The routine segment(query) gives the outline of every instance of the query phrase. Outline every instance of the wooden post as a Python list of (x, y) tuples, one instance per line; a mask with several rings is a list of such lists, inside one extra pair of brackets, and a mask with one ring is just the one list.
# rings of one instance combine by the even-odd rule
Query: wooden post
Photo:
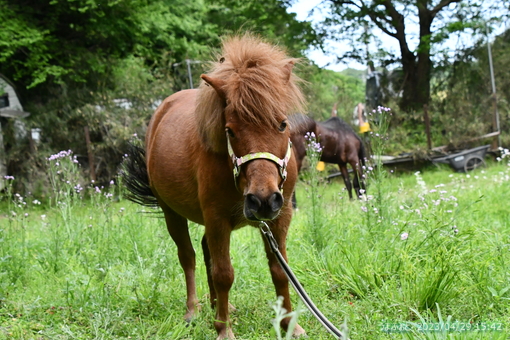
[(432, 149), (431, 135), (430, 132), (430, 121), (428, 113), (428, 105), (426, 104), (424, 104), (423, 109), (425, 126), (425, 130), (427, 139), (427, 149), (430, 150)]
[[(493, 132), (500, 132), (500, 128), (499, 115), (497, 105), (497, 99), (495, 79), (493, 64), (492, 58), (491, 45), (489, 35), (488, 27), (486, 25), (487, 39), (488, 54), (490, 73), (493, 102), (493, 113), (492, 124)], [(498, 134), (493, 140), (491, 147), (492, 150), (497, 150), (500, 145), (500, 135)]]
[(31, 130), (29, 134), (28, 133), (29, 147), (30, 153), (33, 155), (35, 155), (36, 151), (36, 145), (32, 137)]
[(6, 181), (4, 177), (5, 176), (7, 175), (6, 157), (5, 152), (3, 139), (2, 126), (0, 121), (0, 190), (4, 189), (6, 185)]
[[(499, 115), (497, 105), (497, 95), (495, 91), (492, 96), (493, 102), (492, 128), (493, 132), (500, 132)], [(491, 144), (491, 150), (496, 150), (499, 148), (500, 144), (500, 135), (498, 134), (493, 140)]]
[(335, 102), (331, 112), (331, 117), (336, 117), (337, 115), (337, 108), (338, 102)]
[(94, 156), (93, 156), (91, 144), (90, 139), (90, 135), (88, 126), (85, 126), (84, 128), (88, 157), (90, 173), (90, 176), (91, 180), (95, 182), (96, 180), (95, 168), (94, 161)]

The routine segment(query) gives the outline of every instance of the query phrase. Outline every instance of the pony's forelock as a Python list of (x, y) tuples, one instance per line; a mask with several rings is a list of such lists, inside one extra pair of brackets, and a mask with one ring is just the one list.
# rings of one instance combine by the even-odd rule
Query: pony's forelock
[[(234, 36), (224, 39), (221, 55), (217, 57), (218, 62), (213, 62), (211, 72), (207, 73), (210, 77), (222, 79), (225, 83), (224, 90), (226, 94), (228, 104), (235, 111), (242, 122), (263, 126), (278, 126), (277, 118), (282, 116), (304, 111), (304, 97), (298, 85), (301, 80), (291, 72), (287, 65), (297, 63), (298, 59), (288, 57), (280, 47), (265, 42), (260, 38), (251, 34), (247, 34), (240, 36)], [(223, 113), (226, 103), (221, 99), (213, 88), (202, 82), (199, 88), (196, 112), (200, 131), (202, 138), (209, 148), (215, 151), (219, 151), (225, 146), (224, 123), (224, 117)]]

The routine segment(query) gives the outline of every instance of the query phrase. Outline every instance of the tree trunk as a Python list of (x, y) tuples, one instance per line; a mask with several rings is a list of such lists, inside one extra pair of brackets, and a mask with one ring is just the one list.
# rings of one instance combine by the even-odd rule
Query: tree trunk
[(413, 53), (409, 51), (405, 54), (402, 50), (402, 63), (404, 76), (403, 81), (402, 88), (403, 92), (401, 101), (400, 106), (404, 111), (408, 111), (419, 106), (415, 103), (416, 99), (417, 87), (417, 76), (416, 57)]
[(430, 57), (430, 50), (431, 28), (433, 17), (430, 11), (424, 6), (419, 6), (420, 40), (416, 55), (408, 50), (407, 51), (401, 50), (402, 54), (402, 61), (404, 74), (403, 93), (401, 107), (406, 111), (417, 110), (421, 110), (423, 106), (428, 104), (430, 96), (430, 84), (432, 63)]

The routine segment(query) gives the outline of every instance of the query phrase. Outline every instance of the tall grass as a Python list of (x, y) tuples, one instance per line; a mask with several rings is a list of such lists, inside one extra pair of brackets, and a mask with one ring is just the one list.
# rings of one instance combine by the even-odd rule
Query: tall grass
[[(404, 176), (386, 172), (382, 175), (368, 174), (367, 199), (349, 201), (343, 191), (343, 182), (336, 180), (329, 184), (321, 181), (314, 187), (314, 199), (310, 197), (312, 190), (308, 182), (299, 182), (296, 194), (301, 208), (295, 212), (288, 238), (288, 253), (290, 265), (314, 302), (337, 327), (346, 324), (351, 339), (505, 339), (510, 335), (510, 224), (508, 198), (510, 186), (510, 165), (506, 156), (498, 162), (490, 162), (487, 169), (468, 174), (456, 173), (446, 166)], [(184, 277), (177, 258), (176, 249), (167, 233), (164, 221), (151, 211), (143, 212), (141, 208), (119, 198), (119, 189), (114, 182), (107, 188), (75, 183), (76, 179), (66, 177), (65, 173), (73, 173), (73, 158), (71, 154), (60, 158), (52, 173), (56, 193), (52, 200), (41, 205), (32, 197), (23, 197), (8, 189), (2, 198), (0, 224), (0, 339), (216, 339), (213, 323), (214, 313), (209, 306), (207, 281), (200, 246), (203, 227), (190, 224), (192, 240), (197, 252), (197, 290), (203, 309), (189, 327), (184, 321), (185, 303)], [(272, 322), (285, 314), (278, 306), (259, 232), (253, 228), (244, 228), (232, 234), (231, 255), (236, 277), (231, 293), (231, 302), (237, 309), (232, 315), (233, 327), (238, 339), (284, 339), (286, 334), (278, 334)], [(294, 314), (312, 340), (332, 338), (307, 311)], [(423, 330), (423, 325), (450, 325), (455, 323), (470, 326), (470, 330)], [(292, 293), (293, 305), (300, 309), (297, 296)], [(57, 174), (64, 161), (68, 170)], [(494, 328), (481, 330), (484, 325)]]

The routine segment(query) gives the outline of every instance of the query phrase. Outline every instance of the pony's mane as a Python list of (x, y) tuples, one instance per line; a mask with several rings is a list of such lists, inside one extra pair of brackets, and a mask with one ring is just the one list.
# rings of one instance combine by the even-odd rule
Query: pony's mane
[[(258, 126), (278, 126), (277, 117), (283, 115), (289, 115), (295, 112), (304, 112), (304, 97), (298, 85), (300, 79), (292, 73), (288, 78), (289, 71), (288, 64), (295, 63), (298, 59), (288, 57), (282, 49), (277, 46), (266, 43), (260, 38), (250, 34), (246, 34), (242, 36), (235, 36), (224, 39), (222, 51), (207, 76), (223, 80), (226, 84), (223, 88), (226, 94), (227, 103), (239, 116), (240, 120), (244, 123), (254, 124)], [(219, 97), (215, 89), (204, 82), (200, 84), (196, 107), (197, 122), (201, 136), (206, 145), (215, 151), (220, 151), (225, 146), (224, 120), (225, 100)]]

